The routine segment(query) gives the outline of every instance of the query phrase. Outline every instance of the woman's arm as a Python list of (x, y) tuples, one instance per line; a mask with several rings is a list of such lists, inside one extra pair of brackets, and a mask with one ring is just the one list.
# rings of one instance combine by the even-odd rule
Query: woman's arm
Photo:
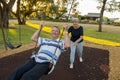
[(81, 27), (80, 33), (80, 37), (75, 41), (73, 45), (76, 46), (78, 42), (80, 42), (83, 38), (83, 28)]
[(80, 42), (83, 38), (83, 36), (80, 36), (74, 43), (73, 45), (76, 46), (78, 42)]

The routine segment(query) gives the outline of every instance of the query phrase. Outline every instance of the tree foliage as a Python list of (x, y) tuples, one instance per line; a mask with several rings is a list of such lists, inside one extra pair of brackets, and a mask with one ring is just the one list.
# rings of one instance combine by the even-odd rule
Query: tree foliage
[(1, 16), (1, 20), (3, 24), (3, 28), (4, 27), (8, 28), (9, 23), (8, 18), (9, 20), (9, 12), (12, 8), (13, 4), (14, 6), (15, 0), (0, 0), (0, 10), (2, 14), (0, 14)]
[(79, 2), (76, 1), (78, 0), (69, 0), (68, 4), (69, 2), (70, 4), (71, 7), (70, 7), (67, 19), (67, 21), (70, 16), (72, 10), (73, 13), (76, 13), (76, 8), (79, 3)]
[(115, 0), (96, 0), (98, 1), (100, 5), (96, 7), (99, 9), (101, 9), (100, 12), (100, 19), (98, 31), (101, 32), (102, 32), (102, 24), (104, 11), (113, 12), (120, 9), (119, 8), (120, 3)]
[[(17, 0), (17, 8), (16, 12), (12, 12), (14, 11), (11, 12), (18, 18), (18, 23), (21, 24), (25, 22), (21, 20), (23, 20), (32, 16), (33, 17), (38, 17), (40, 19), (58, 19), (66, 13), (67, 13), (67, 8), (70, 3), (71, 0), (57, 0), (55, 3), (55, 0)], [(77, 10), (75, 9), (78, 4), (79, 3), (74, 3), (73, 7), (72, 8), (74, 12), (77, 12)]]
[[(113, 12), (119, 10), (119, 8), (120, 2), (118, 2), (115, 0), (108, 0), (107, 2), (106, 0), (106, 5), (104, 9), (105, 11), (109, 12)], [(96, 7), (99, 9), (103, 8), (102, 7), (103, 0), (99, 0), (97, 1), (101, 4), (100, 5)]]

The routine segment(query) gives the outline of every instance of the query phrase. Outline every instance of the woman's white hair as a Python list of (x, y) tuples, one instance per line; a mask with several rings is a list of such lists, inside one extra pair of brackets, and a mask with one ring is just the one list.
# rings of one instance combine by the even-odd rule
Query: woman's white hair
[(74, 18), (73, 20), (72, 18), (72, 22), (79, 22), (79, 19), (78, 18)]

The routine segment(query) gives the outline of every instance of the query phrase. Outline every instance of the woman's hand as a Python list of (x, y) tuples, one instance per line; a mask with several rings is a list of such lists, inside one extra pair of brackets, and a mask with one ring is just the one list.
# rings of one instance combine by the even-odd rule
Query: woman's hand
[(73, 46), (76, 46), (77, 44), (77, 42), (75, 42), (74, 41)]

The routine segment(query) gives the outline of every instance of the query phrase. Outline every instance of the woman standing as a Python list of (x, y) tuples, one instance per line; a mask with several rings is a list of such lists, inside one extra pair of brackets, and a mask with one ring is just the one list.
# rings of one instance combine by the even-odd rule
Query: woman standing
[(73, 21), (73, 25), (69, 27), (68, 32), (69, 33), (71, 33), (71, 41), (70, 48), (71, 46), (70, 60), (70, 68), (73, 69), (73, 65), (75, 57), (75, 55), (76, 49), (79, 57), (80, 62), (84, 61), (83, 60), (82, 58), (83, 50), (83, 27), (79, 25), (78, 19), (74, 19)]

